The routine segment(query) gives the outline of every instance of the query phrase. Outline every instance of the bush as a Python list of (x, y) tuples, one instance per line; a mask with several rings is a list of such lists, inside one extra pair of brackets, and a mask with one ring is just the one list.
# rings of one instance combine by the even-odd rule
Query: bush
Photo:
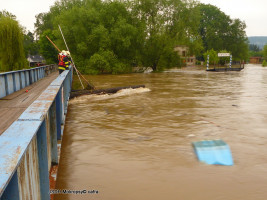
[(166, 47), (166, 48), (162, 50), (162, 54), (159, 59), (157, 67), (157, 71), (162, 71), (167, 68), (167, 69), (170, 68), (177, 67), (181, 67), (180, 56), (176, 53), (178, 52), (173, 51), (173, 48), (171, 47)]
[(197, 60), (196, 61), (196, 65), (201, 65), (201, 61)]
[(262, 63), (262, 66), (265, 67), (267, 66), (267, 63), (265, 59)]
[(217, 53), (215, 50), (212, 49), (210, 50), (205, 53), (204, 54), (205, 64), (207, 64), (207, 57), (209, 54), (209, 64), (217, 64), (219, 60)]

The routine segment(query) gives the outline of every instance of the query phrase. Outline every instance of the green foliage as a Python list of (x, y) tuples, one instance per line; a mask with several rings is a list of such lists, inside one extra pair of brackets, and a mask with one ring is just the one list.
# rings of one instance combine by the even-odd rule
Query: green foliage
[(89, 61), (89, 65), (91, 66), (93, 72), (97, 73), (98, 71), (103, 73), (106, 70), (110, 71), (110, 65), (105, 57), (97, 53), (92, 56), (91, 57)]
[(262, 51), (263, 55), (264, 60), (267, 60), (267, 46), (266, 44), (263, 48), (263, 53)]
[(180, 61), (181, 59), (179, 55), (175, 52), (173, 50), (172, 46), (168, 46), (164, 48), (158, 62), (157, 70), (160, 71), (164, 70), (165, 68), (180, 67), (181, 67), (181, 63)]
[(24, 41), (23, 45), (24, 45), (25, 56), (27, 57), (29, 55), (35, 55), (39, 54), (39, 44), (34, 40), (34, 36), (33, 33), (29, 32), (26, 34), (24, 34)]
[(109, 51), (101, 51), (97, 53), (96, 53), (92, 56), (90, 58), (88, 65), (89, 67), (86, 68), (87, 72), (94, 73), (92, 74), (101, 73), (109, 73), (116, 74), (120, 73), (125, 72), (127, 71), (127, 67), (124, 66), (117, 58), (113, 52)]
[(248, 37), (249, 42), (250, 44), (258, 46), (261, 51), (266, 43), (267, 45), (267, 36), (251, 36), (253, 37)]
[(16, 16), (9, 12), (5, 10), (1, 10), (3, 11), (0, 11), (0, 18), (3, 17), (7, 17), (11, 19), (16, 20)]
[(26, 62), (23, 46), (23, 36), (22, 29), (19, 24), (15, 19), (15, 16), (5, 11), (1, 12), (0, 13), (0, 57), (1, 65), (0, 71), (9, 71), (21, 69), (27, 66), (27, 60)]
[(40, 50), (43, 55), (49, 62), (53, 62), (57, 53), (44, 36), (49, 33), (52, 39), (61, 50), (66, 48), (58, 28), (58, 24), (60, 24), (72, 55), (78, 68), (85, 73), (121, 73), (131, 71), (131, 66), (150, 67), (159, 71), (172, 67), (181, 66), (180, 57), (174, 52), (174, 47), (178, 45), (184, 45), (189, 47), (189, 54), (201, 57), (204, 52), (213, 49), (217, 51), (224, 49), (232, 52), (234, 57), (238, 58), (243, 58), (247, 56), (247, 43), (244, 30), (246, 25), (239, 20), (232, 20), (217, 8), (213, 6), (200, 4), (194, 1), (178, 0), (131, 0), (121, 1), (117, 0), (113, 1), (89, 0), (59, 0), (50, 9), (49, 13), (41, 13), (37, 15), (35, 25), (37, 34), (39, 39)]
[[(220, 65), (224, 65), (228, 63), (230, 63), (230, 57), (218, 57), (218, 62)], [(222, 50), (218, 52), (221, 53), (230, 53), (231, 56), (231, 52), (230, 52), (226, 50)]]
[(262, 66), (265, 67), (267, 66), (267, 63), (265, 59), (262, 63)]
[(47, 35), (53, 42), (55, 39), (55, 37), (51, 30), (45, 30), (40, 37), (39, 42), (40, 52), (42, 56), (46, 59), (46, 63), (49, 64), (56, 63), (58, 58), (57, 57), (58, 52), (54, 47), (49, 41), (46, 37)]
[(212, 49), (219, 51), (223, 49), (228, 50), (226, 51), (232, 52), (233, 59), (238, 60), (248, 59), (248, 41), (245, 30), (246, 24), (238, 19), (233, 20), (218, 8), (212, 5), (199, 4), (198, 8), (199, 8), (201, 15), (199, 30), (203, 43), (205, 51)]
[(263, 57), (263, 51), (249, 51), (249, 57)]
[(207, 57), (209, 54), (209, 63), (211, 64), (215, 64), (213, 65), (218, 64), (219, 59), (218, 54), (215, 50), (211, 49), (212, 50), (209, 50), (206, 52), (204, 54), (205, 63), (207, 63)]
[(141, 0), (137, 1), (130, 1), (130, 7), (132, 11), (132, 15), (137, 16), (142, 23), (145, 34), (143, 39), (144, 43), (143, 53), (141, 58), (143, 65), (152, 67), (155, 70), (162, 70), (165, 68), (180, 66), (180, 60), (179, 56), (174, 54), (173, 50), (176, 45), (186, 45), (190, 47), (190, 54), (198, 54), (202, 48), (202, 43), (197, 30), (199, 20), (199, 16), (197, 11), (194, 7), (193, 3), (172, 0), (168, 1), (156, 0)]
[(253, 44), (249, 44), (249, 49), (250, 51), (259, 52), (260, 51), (260, 47), (257, 45)]
[[(264, 45), (262, 50), (260, 51), (258, 46), (256, 45), (252, 45), (249, 47), (253, 47), (255, 48), (251, 48), (249, 54), (250, 57), (263, 57), (263, 58), (266, 62), (267, 58), (267, 45)], [(263, 38), (264, 40), (264, 37), (255, 37), (255, 39), (258, 38)]]
[(196, 63), (196, 65), (201, 65), (201, 61), (197, 60)]

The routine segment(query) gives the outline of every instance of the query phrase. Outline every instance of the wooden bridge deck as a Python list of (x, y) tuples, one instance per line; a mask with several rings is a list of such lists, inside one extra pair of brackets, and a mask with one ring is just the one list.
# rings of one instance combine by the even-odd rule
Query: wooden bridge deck
[[(19, 117), (27, 108), (33, 102), (37, 99), (40, 95), (51, 83), (54, 79), (58, 77), (58, 72), (53, 72), (53, 73), (42, 79), (24, 88), (5, 97), (0, 99), (0, 135), (15, 121), (19, 118)], [(25, 91), (28, 90), (28, 92)]]

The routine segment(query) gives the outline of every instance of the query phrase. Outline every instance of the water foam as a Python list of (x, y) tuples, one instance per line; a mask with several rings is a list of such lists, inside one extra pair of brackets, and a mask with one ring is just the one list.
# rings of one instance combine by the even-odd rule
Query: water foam
[(118, 91), (117, 93), (111, 94), (102, 94), (98, 95), (98, 94), (85, 95), (71, 99), (69, 103), (71, 104), (74, 103), (81, 103), (89, 100), (92, 101), (99, 100), (103, 100), (120, 97), (122, 96), (126, 96), (136, 94), (143, 93), (151, 91), (149, 88), (134, 88), (136, 89), (130, 88), (126, 88), (128, 89), (123, 89)]

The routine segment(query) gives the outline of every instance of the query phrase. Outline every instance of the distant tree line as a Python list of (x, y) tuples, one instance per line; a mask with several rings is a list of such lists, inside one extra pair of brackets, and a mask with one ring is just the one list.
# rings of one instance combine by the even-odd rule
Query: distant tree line
[(136, 66), (145, 67), (151, 67), (155, 70), (160, 71), (166, 68), (177, 67), (181, 66), (181, 59), (178, 54), (174, 51), (174, 47), (178, 45), (184, 45), (189, 47), (189, 54), (197, 56), (198, 60), (204, 61), (204, 54), (208, 51), (213, 50), (218, 52), (222, 50), (232, 53), (234, 59), (239, 60), (243, 60), (248, 58), (248, 40), (245, 32), (246, 24), (238, 19), (232, 19), (215, 6), (202, 4), (194, 1), (180, 0), (128, 0), (122, 1), (117, 0), (113, 1), (89, 0), (59, 0), (51, 7), (49, 12), (45, 13), (41, 13), (36, 16), (35, 31), (37, 42), (34, 38), (32, 33), (24, 31), (24, 55), (38, 52), (43, 55), (48, 63), (53, 63), (57, 62), (57, 51), (47, 40), (46, 36), (53, 40), (60, 49), (66, 49), (66, 48), (57, 25), (60, 25), (62, 29), (74, 60), (78, 68), (84, 73), (120, 73), (131, 72), (132, 68)]
[(249, 38), (248, 36), (249, 43), (257, 46), (257, 48), (258, 46), (261, 51), (266, 43), (267, 45), (267, 36), (250, 36)]

